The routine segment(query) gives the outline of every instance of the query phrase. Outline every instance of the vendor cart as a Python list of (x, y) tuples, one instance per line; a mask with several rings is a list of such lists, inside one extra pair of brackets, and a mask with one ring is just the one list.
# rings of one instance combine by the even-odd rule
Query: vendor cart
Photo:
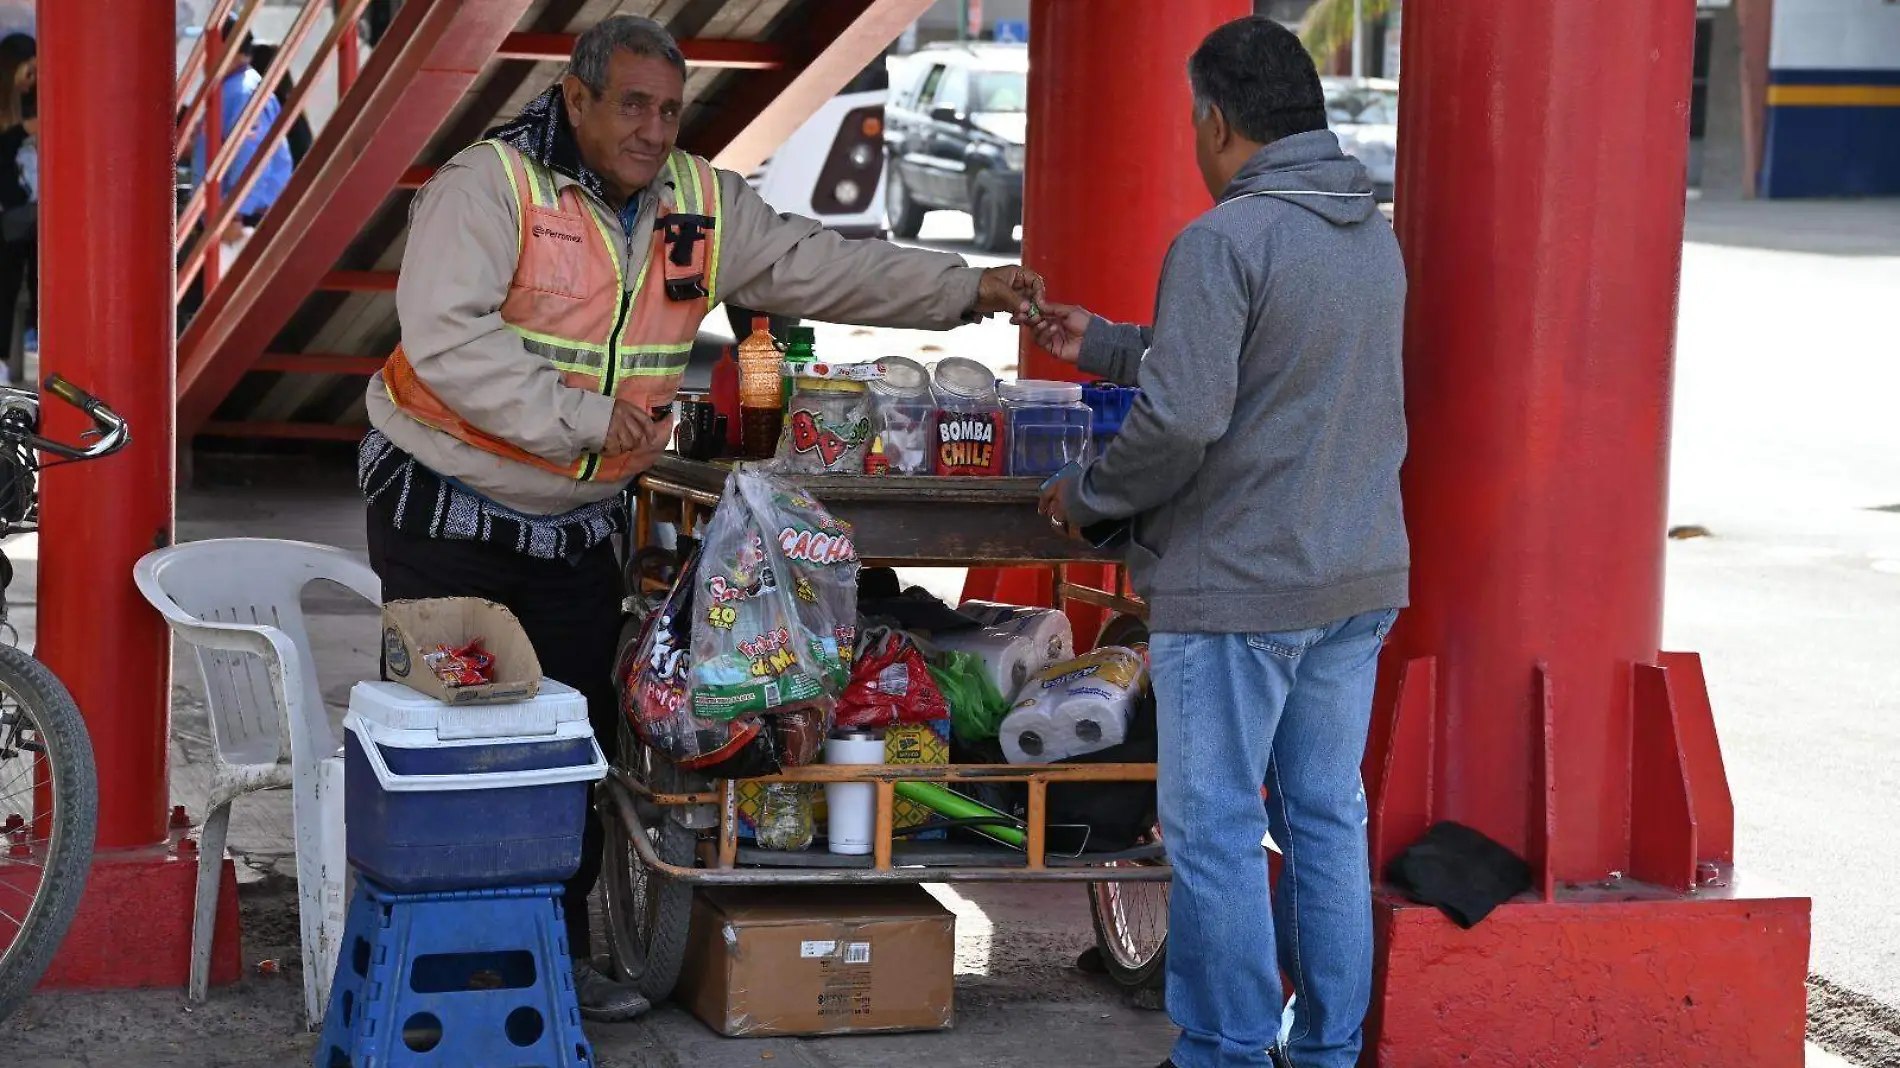
[[(686, 955), (693, 887), (998, 881), (1076, 883), (1087, 888), (1102, 970), (1131, 992), (1159, 989), (1166, 943), (1168, 866), (1156, 829), (1128, 850), (1063, 855), (1051, 848), (1046, 819), (1049, 787), (1074, 783), (1154, 782), (1154, 763), (807, 765), (749, 781), (763, 783), (869, 783), (876, 789), (873, 853), (855, 858), (816, 849), (792, 853), (754, 848), (740, 837), (738, 782), (685, 772), (642, 744), (623, 722), (617, 759), (598, 797), (608, 835), (605, 888), (611, 946), (617, 971), (655, 1002), (671, 994)], [(1120, 592), (1069, 583), (1067, 564), (1113, 562), (1115, 557), (1065, 538), (1036, 512), (1039, 479), (864, 476), (814, 476), (799, 484), (835, 515), (852, 524), (859, 555), (866, 566), (1043, 567), (1054, 568), (1057, 596), (1115, 612), (1097, 644), (1145, 643), (1144, 606)], [(1025, 848), (960, 840), (906, 841), (893, 834), (895, 787), (898, 782), (1021, 784), (1026, 795)], [(638, 481), (634, 503), (633, 560), (652, 559), (651, 533), (655, 522), (672, 522), (683, 535), (695, 532), (718, 504), (730, 465), (666, 456)], [(638, 626), (630, 622), (622, 641), (638, 641)]]

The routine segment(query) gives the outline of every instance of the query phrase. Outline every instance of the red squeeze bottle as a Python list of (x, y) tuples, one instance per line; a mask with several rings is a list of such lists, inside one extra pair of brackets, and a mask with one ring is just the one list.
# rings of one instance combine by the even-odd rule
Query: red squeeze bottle
[(739, 368), (734, 356), (734, 348), (726, 347), (712, 368), (710, 384), (711, 398), (716, 414), (727, 416), (726, 452), (729, 456), (739, 452), (741, 437), (741, 419), (739, 399)]

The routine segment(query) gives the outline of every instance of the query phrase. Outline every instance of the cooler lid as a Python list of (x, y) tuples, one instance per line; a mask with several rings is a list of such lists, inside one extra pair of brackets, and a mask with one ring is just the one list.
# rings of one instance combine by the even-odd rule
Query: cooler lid
[(361, 718), (389, 730), (430, 731), (442, 740), (546, 736), (557, 734), (562, 724), (588, 721), (587, 700), (575, 689), (550, 679), (543, 679), (538, 696), (523, 702), (475, 706), (452, 706), (398, 683), (363, 681), (352, 687), (349, 709)]

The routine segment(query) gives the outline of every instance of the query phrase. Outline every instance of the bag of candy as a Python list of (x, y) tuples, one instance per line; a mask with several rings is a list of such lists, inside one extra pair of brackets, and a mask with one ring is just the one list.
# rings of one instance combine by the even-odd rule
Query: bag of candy
[(729, 721), (794, 706), (822, 705), (826, 710), (846, 686), (855, 649), (858, 560), (850, 529), (794, 484), (750, 466), (740, 466), (729, 478), (719, 505), (707, 528), (694, 579), (689, 692), (696, 718)]
[(647, 619), (640, 640), (626, 644), (615, 672), (624, 714), (644, 742), (670, 760), (686, 768), (709, 770), (743, 755), (751, 774), (767, 774), (779, 770), (770, 732), (763, 732), (760, 719), (753, 716), (715, 720), (699, 717), (694, 712), (689, 689), (691, 639), (697, 556), (687, 561), (666, 600)]

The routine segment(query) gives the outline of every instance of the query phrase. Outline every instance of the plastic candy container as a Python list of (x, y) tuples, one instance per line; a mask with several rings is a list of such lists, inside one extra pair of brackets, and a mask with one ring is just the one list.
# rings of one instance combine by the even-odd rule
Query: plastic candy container
[(1007, 430), (1003, 407), (997, 397), (995, 375), (981, 363), (961, 357), (948, 357), (935, 366), (933, 390), (940, 409), (937, 416), (934, 466), (937, 476), (999, 476), (1008, 473), (1006, 446)]
[(937, 408), (932, 396), (930, 374), (920, 363), (899, 357), (883, 359), (884, 377), (867, 384), (876, 402), (882, 451), (890, 473), (904, 475), (930, 475), (934, 469)]
[(1090, 441), (1093, 412), (1083, 401), (1081, 384), (1053, 381), (1027, 380), (1001, 383), (999, 390), (1008, 418), (1009, 474), (1020, 476), (1048, 476), (1067, 464), (1085, 459)]
[(853, 376), (858, 367), (843, 367), (811, 361), (797, 367), (796, 388), (786, 412), (777, 458), (784, 470), (799, 474), (862, 474), (873, 437), (873, 407), (866, 382)]

